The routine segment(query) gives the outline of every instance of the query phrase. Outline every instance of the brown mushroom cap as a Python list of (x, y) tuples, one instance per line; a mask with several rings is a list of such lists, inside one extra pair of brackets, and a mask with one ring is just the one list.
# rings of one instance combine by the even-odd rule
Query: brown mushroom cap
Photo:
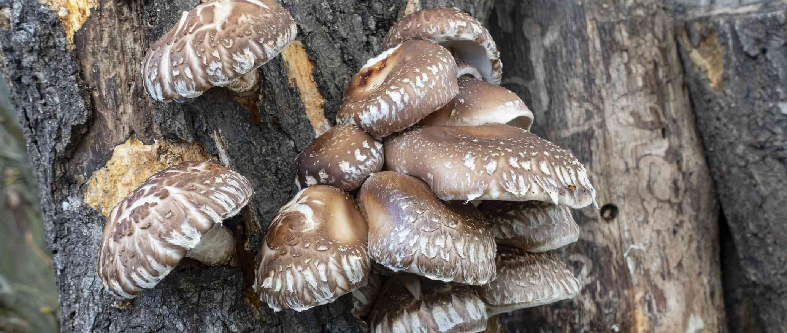
[(533, 122), (533, 114), (520, 98), (514, 93), (502, 87), (490, 84), (475, 78), (467, 76), (458, 78), (459, 94), (449, 104), (429, 115), (421, 121), (421, 125), (434, 126), (470, 126), (494, 123), (507, 124), (529, 130)]
[(317, 185), (301, 191), (279, 211), (269, 228), (258, 257), (260, 261), (255, 278), (254, 289), (259, 293), (261, 301), (267, 303), (275, 312), (283, 309), (304, 310), (327, 303), (364, 285), (369, 272), (369, 259), (366, 248), (368, 228), (352, 197), (340, 189), (325, 185)]
[(368, 277), (364, 286), (357, 289), (352, 292), (353, 298), (353, 307), (352, 312), (357, 318), (361, 318), (367, 315), (371, 309), (374, 302), (378, 296), (382, 286), (382, 280), (380, 276), (372, 273)]
[(595, 202), (596, 192), (588, 178), (587, 170), (570, 152), (523, 129), (503, 124), (484, 125), (459, 127), (435, 126), (419, 128), (389, 139), (384, 144), (387, 168), (397, 172), (415, 176), (425, 181), (436, 195), (444, 200), (462, 200), (545, 201), (580, 209)]
[(580, 232), (579, 227), (575, 222), (568, 207), (535, 201), (520, 202), (485, 201), (478, 208), (492, 223), (492, 230), (498, 243), (516, 247), (531, 252), (543, 252), (556, 249), (577, 241)]
[(489, 316), (524, 308), (539, 306), (575, 297), (580, 293), (582, 287), (580, 283), (566, 266), (554, 253), (528, 253), (522, 250), (500, 246), (497, 259), (497, 278), (487, 285), (476, 287), (481, 298), (486, 303)]
[(472, 287), (418, 279), (416, 276), (404, 274), (395, 277), (388, 281), (384, 287), (369, 316), (370, 332), (377, 333), (422, 332), (460, 333), (469, 332), (481, 332), (486, 328), (487, 314), (485, 305)]
[(200, 5), (188, 12), (183, 12), (179, 23), (150, 47), (143, 62), (143, 76), (146, 89), (154, 100), (166, 102), (199, 96), (205, 91), (215, 86), (248, 86), (257, 76), (248, 77), (243, 80), (250, 81), (242, 85), (234, 82), (279, 54), (284, 47), (290, 44), (297, 34), (297, 27), (293, 19), (287, 11), (273, 0), (219, 0)]
[(371, 175), (363, 185), (358, 195), (361, 209), (369, 224), (369, 250), (371, 259), (394, 271), (404, 271), (424, 276), (433, 280), (450, 281), (466, 284), (485, 284), (494, 278), (494, 260), (496, 249), (493, 236), (489, 230), (489, 224), (473, 206), (456, 203), (446, 204), (437, 199), (423, 182), (414, 178), (392, 172), (379, 172)]
[(250, 200), (253, 190), (248, 180), (241, 175), (214, 162), (188, 162), (160, 171), (150, 177), (113, 209), (105, 226), (98, 261), (98, 275), (102, 278), (104, 289), (118, 297), (133, 298), (145, 288), (152, 288), (161, 280), (186, 256), (211, 264), (220, 264), (226, 262), (234, 252), (234, 242), (228, 230), (222, 226), (222, 220), (237, 214)]
[(412, 126), (429, 114), (450, 102), (458, 92), (456, 64), (448, 50), (434, 43), (419, 40), (405, 42), (386, 51), (377, 57), (369, 60), (365, 66), (352, 78), (337, 114), (337, 123), (355, 123), (368, 133), (378, 138), (384, 137)]
[(365, 179), (372, 173), (380, 171), (384, 165), (383, 148), (382, 144), (353, 124), (347, 124), (334, 127), (316, 139), (302, 152), (297, 156), (298, 171), (296, 183), (301, 189), (317, 184), (323, 184), (335, 186), (347, 191), (352, 191), (360, 187)]
[(429, 40), (442, 45), (450, 50), (456, 59), (469, 64), (478, 69), (485, 80), (493, 84), (500, 84), (502, 75), (502, 64), (495, 42), (485, 27), (477, 20), (471, 16), (455, 8), (437, 8), (418, 11), (406, 16), (395, 23), (384, 39), (382, 47), (386, 49), (408, 40), (416, 39)]
[(464, 76), (469, 76), (479, 80), (483, 80), (481, 73), (474, 67), (464, 62), (460, 61), (456, 61), (457, 63), (457, 77), (460, 78)]

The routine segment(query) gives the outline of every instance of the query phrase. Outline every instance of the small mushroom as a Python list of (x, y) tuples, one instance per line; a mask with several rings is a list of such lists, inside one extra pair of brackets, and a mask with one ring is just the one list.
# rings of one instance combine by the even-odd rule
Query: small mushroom
[(498, 243), (516, 247), (531, 252), (543, 252), (556, 249), (577, 241), (580, 233), (579, 227), (575, 222), (568, 207), (536, 201), (518, 202), (484, 201), (478, 208), (492, 224), (492, 230)]
[(353, 298), (353, 307), (352, 312), (357, 318), (361, 318), (367, 315), (371, 309), (374, 302), (378, 297), (382, 284), (381, 276), (371, 273), (368, 278), (365, 285), (357, 289), (352, 292)]
[(490, 124), (486, 125), (453, 127), (445, 126), (434, 126), (419, 128), (389, 139), (384, 144), (387, 169), (414, 176), (424, 180), (438, 197), (444, 200), (461, 200), (544, 201), (576, 208), (581, 208), (595, 203), (596, 192), (589, 180), (587, 170), (570, 152), (523, 129), (503, 124)]
[(455, 8), (435, 8), (418, 11), (406, 16), (395, 23), (386, 36), (382, 45), (384, 49), (394, 46), (407, 40), (416, 39), (429, 40), (440, 44), (449, 49), (457, 60), (464, 62), (478, 69), (484, 80), (493, 84), (500, 84), (502, 75), (502, 65), (499, 52), (492, 37), (484, 26), (477, 20), (471, 16)]
[(104, 289), (116, 296), (132, 299), (145, 288), (152, 288), (168, 274), (186, 256), (210, 265), (216, 265), (228, 262), (234, 252), (234, 241), (230, 231), (221, 222), (238, 213), (250, 200), (253, 190), (248, 180), (241, 175), (214, 162), (187, 162), (160, 171), (149, 178), (123, 200), (114, 207), (105, 226), (99, 254), (98, 275), (102, 278)]
[(446, 49), (431, 42), (418, 40), (405, 42), (388, 50), (367, 62), (365, 66), (352, 78), (337, 114), (337, 121), (341, 124), (354, 123), (370, 134), (378, 138), (382, 138), (396, 132), (401, 131), (415, 124), (429, 114), (450, 102), (458, 92), (456, 63)]
[(487, 311), (485, 305), (472, 287), (418, 279), (415, 275), (402, 274), (395, 277), (388, 281), (384, 287), (369, 316), (370, 332), (377, 333), (422, 332), (460, 333), (480, 332), (486, 329), (487, 318)]
[(496, 123), (507, 124), (529, 130), (533, 122), (533, 114), (521, 99), (514, 93), (502, 87), (490, 84), (478, 79), (468, 76), (458, 78), (459, 93), (450, 103), (437, 111), (432, 113), (421, 121), (421, 125), (434, 126), (469, 126)]
[(369, 253), (373, 260), (394, 271), (403, 271), (424, 276), (430, 279), (476, 285), (487, 283), (494, 278), (494, 260), (496, 248), (494, 238), (489, 229), (489, 224), (473, 206), (459, 203), (444, 203), (437, 199), (423, 182), (410, 176), (385, 171), (372, 174), (363, 185), (358, 195), (361, 209), (369, 224)]
[(166, 102), (198, 97), (205, 91), (215, 86), (227, 86), (237, 92), (244, 92), (256, 86), (258, 78), (256, 69), (277, 55), (296, 38), (297, 27), (293, 19), (287, 11), (273, 0), (219, 0), (199, 5), (190, 11), (183, 13), (177, 25), (155, 42), (148, 51), (143, 62), (143, 75), (145, 88), (154, 100)]
[(466, 76), (472, 77), (479, 80), (483, 80), (481, 73), (474, 67), (464, 62), (460, 61), (456, 61), (457, 65), (457, 77), (460, 78)]
[(345, 192), (335, 187), (324, 185), (317, 185), (301, 191), (278, 212), (269, 228), (258, 257), (260, 261), (255, 277), (254, 288), (262, 301), (275, 311), (286, 309), (301, 311), (332, 302), (337, 298), (363, 286), (369, 274), (369, 259), (366, 248), (368, 227), (353, 198)]
[(382, 144), (353, 124), (347, 124), (334, 127), (316, 139), (299, 154), (296, 161), (298, 168), (296, 183), (300, 189), (319, 184), (323, 184), (335, 186), (347, 191), (352, 191), (360, 187), (365, 179), (372, 173), (382, 170), (384, 161)]
[(580, 292), (582, 287), (580, 283), (566, 266), (554, 253), (528, 253), (522, 250), (500, 246), (497, 261), (497, 278), (487, 285), (476, 287), (479, 295), (486, 305), (488, 315), (493, 316), (501, 313), (510, 312), (518, 309), (538, 306), (576, 297)]

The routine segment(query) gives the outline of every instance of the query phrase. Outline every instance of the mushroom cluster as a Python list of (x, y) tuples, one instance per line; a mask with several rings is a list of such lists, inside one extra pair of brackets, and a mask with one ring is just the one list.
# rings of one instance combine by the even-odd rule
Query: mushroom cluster
[[(496, 46), (486, 29), (474, 18), (456, 9), (438, 8), (415, 12), (398, 21), (385, 37), (383, 52), (368, 61), (350, 81), (337, 115), (338, 125), (314, 140), (298, 157), (296, 183), (301, 192), (275, 216), (259, 255), (255, 286), (261, 300), (275, 310), (292, 309), (299, 311), (327, 303), (351, 293), (354, 303), (353, 314), (368, 321), (371, 332), (483, 332), (489, 317), (516, 309), (546, 304), (576, 296), (582, 287), (568, 268), (550, 251), (578, 240), (579, 230), (568, 209), (595, 205), (595, 192), (584, 166), (568, 151), (529, 132), (534, 116), (522, 100), (499, 84), (503, 69)], [(342, 214), (326, 213), (340, 209)]]
[[(334, 301), (344, 295), (353, 295), (353, 314), (368, 321), (371, 332), (477, 332), (485, 330), (488, 317), (509, 311), (551, 303), (578, 295), (582, 286), (552, 251), (578, 240), (580, 230), (569, 211), (595, 204), (596, 193), (585, 168), (572, 153), (529, 132), (535, 116), (515, 93), (499, 86), (503, 68), (494, 40), (480, 22), (457, 9), (439, 8), (417, 11), (396, 22), (383, 42), (384, 52), (366, 62), (349, 83), (337, 115), (337, 125), (313, 141), (298, 155), (295, 182), (300, 192), (274, 216), (258, 254), (253, 289), (271, 309), (302, 311)], [(234, 239), (221, 222), (239, 211), (250, 199), (253, 187), (244, 177), (215, 162), (189, 162), (158, 172), (114, 208), (105, 229), (97, 268), (107, 291), (129, 299), (160, 281), (185, 256), (212, 265), (227, 263), (234, 253)], [(212, 86), (253, 86), (253, 70), (280, 52), (297, 34), (293, 18), (272, 0), (216, 0), (184, 13), (178, 25), (153, 45), (144, 62), (145, 85), (152, 97), (163, 102), (195, 97)]]

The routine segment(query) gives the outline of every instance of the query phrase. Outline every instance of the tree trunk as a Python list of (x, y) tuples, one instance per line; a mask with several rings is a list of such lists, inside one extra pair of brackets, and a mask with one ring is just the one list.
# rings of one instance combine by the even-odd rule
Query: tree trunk
[(600, 210), (584, 209), (575, 214), (583, 232), (578, 242), (561, 251), (585, 286), (580, 296), (574, 300), (515, 313), (503, 320), (509, 327), (518, 326), (522, 332), (722, 332), (726, 329), (720, 273), (718, 213), (713, 186), (698, 137), (678, 55), (671, 16), (657, 0), (607, 1), (499, 0), (489, 22), (501, 52), (504, 65), (504, 85), (524, 98), (535, 114), (534, 132), (574, 152), (591, 170), (591, 179), (598, 189)]
[(736, 3), (726, 2), (698, 7), (692, 1), (682, 0), (677, 3), (682, 25), (677, 32), (682, 60), (685, 66), (689, 87), (712, 176), (715, 180), (726, 225), (723, 235), (724, 283), (730, 330), (734, 332), (787, 332), (787, 217), (787, 120), (787, 45), (787, 4), (782, 1), (764, 1)]
[[(4, 65), (28, 143), (29, 154), (41, 186), (48, 242), (53, 252), (65, 332), (108, 331), (217, 332), (240, 331), (269, 332), (364, 331), (364, 325), (350, 314), (350, 297), (302, 313), (274, 312), (257, 302), (251, 288), (254, 257), (271, 218), (294, 194), (294, 158), (334, 117), (348, 80), (367, 59), (377, 54), (383, 36), (400, 13), (418, 7), (417, 1), (294, 0), (282, 1), (299, 25), (298, 41), (259, 70), (262, 83), (258, 99), (236, 100), (224, 89), (214, 89), (189, 103), (152, 104), (141, 86), (140, 63), (148, 46), (176, 23), (181, 11), (196, 7), (198, 0), (0, 0), (0, 23)], [(503, 56), (505, 86), (521, 95), (536, 114), (535, 132), (572, 150), (592, 171), (602, 210), (585, 209), (576, 214), (584, 232), (579, 242), (562, 252), (586, 287), (579, 299), (513, 314), (501, 323), (517, 330), (564, 331), (639, 331), (684, 332), (725, 330), (719, 269), (718, 216), (713, 190), (682, 81), (671, 19), (656, 0), (606, 1), (498, 0), (493, 12), (492, 1), (424, 0), (423, 7), (454, 5), (489, 21)], [(242, 215), (228, 222), (237, 239), (239, 258), (237, 266), (206, 267), (184, 262), (160, 284), (130, 302), (117, 303), (102, 291), (94, 266), (107, 210), (154, 171), (186, 159), (202, 159), (218, 155), (254, 183), (255, 197)]]

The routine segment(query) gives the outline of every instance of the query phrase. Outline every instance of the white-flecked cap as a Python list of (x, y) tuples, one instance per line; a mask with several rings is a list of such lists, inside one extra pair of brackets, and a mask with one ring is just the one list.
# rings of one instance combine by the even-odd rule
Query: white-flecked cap
[(236, 83), (242, 76), (254, 70), (276, 56), (296, 38), (297, 26), (289, 13), (281, 6), (273, 0), (218, 0), (200, 5), (188, 12), (183, 12), (180, 20), (174, 27), (151, 46), (144, 59), (142, 73), (146, 90), (154, 100), (166, 102), (197, 97), (207, 90), (215, 86), (235, 86), (250, 85)]
[(414, 275), (404, 274), (393, 278), (386, 283), (369, 316), (370, 332), (377, 333), (422, 332), (463, 333), (478, 332), (485, 331), (488, 317), (485, 305), (471, 286), (458, 285), (420, 279)]
[(580, 293), (582, 286), (562, 261), (552, 253), (528, 253), (520, 249), (509, 248), (501, 246), (497, 258), (497, 278), (487, 285), (476, 287), (481, 298), (487, 306), (488, 315), (491, 316), (524, 308), (539, 306), (575, 297)]
[(298, 170), (296, 183), (300, 189), (319, 184), (331, 185), (347, 191), (352, 191), (359, 188), (363, 182), (371, 173), (380, 171), (384, 165), (383, 147), (381, 143), (355, 125), (348, 124), (334, 127), (316, 139), (299, 154), (296, 161)]
[(444, 203), (437, 199), (423, 182), (415, 178), (393, 172), (386, 171), (372, 174), (363, 185), (358, 195), (361, 209), (369, 224), (369, 256), (376, 262), (394, 271), (403, 271), (419, 275), (435, 280), (477, 285), (487, 283), (494, 278), (494, 262), (496, 247), (489, 224), (475, 207), (458, 203)]
[(432, 126), (470, 126), (495, 123), (507, 124), (529, 130), (533, 122), (533, 114), (521, 99), (514, 93), (502, 87), (490, 84), (478, 79), (468, 76), (458, 78), (459, 88), (459, 94), (448, 104), (439, 110), (431, 114), (421, 121), (421, 125)]
[(495, 84), (500, 84), (502, 76), (502, 63), (500, 59), (500, 54), (492, 37), (484, 26), (477, 20), (466, 13), (454, 8), (433, 8), (415, 12), (401, 19), (390, 29), (383, 42), (382, 49), (387, 49), (405, 41), (415, 39), (428, 40), (440, 44), (449, 49), (457, 60), (469, 64), (477, 69), (485, 81)]
[(461, 200), (544, 201), (576, 208), (581, 208), (595, 203), (596, 192), (589, 179), (587, 170), (572, 153), (523, 129), (503, 124), (489, 124), (476, 126), (433, 126), (418, 128), (387, 140), (384, 144), (387, 169), (417, 177), (425, 181), (436, 195), (443, 200)]
[[(238, 213), (249, 201), (253, 193), (252, 185), (245, 177), (214, 162), (187, 162), (158, 172), (149, 178), (113, 209), (105, 226), (98, 261), (98, 275), (102, 279), (105, 290), (119, 297), (132, 298), (146, 288), (152, 288), (170, 272), (190, 250), (197, 248), (202, 240), (210, 232), (221, 226), (222, 221)], [(235, 249), (230, 247), (220, 249), (226, 252), (218, 256), (218, 260), (207, 264), (218, 264), (229, 259)]]
[(498, 243), (516, 247), (531, 252), (543, 252), (553, 250), (565, 246), (578, 240), (580, 232), (579, 226), (575, 222), (568, 207), (537, 201), (516, 202), (494, 201), (483, 201), (478, 208), (492, 224), (492, 230)]
[(275, 311), (286, 309), (301, 311), (332, 302), (337, 298), (363, 286), (369, 274), (369, 259), (366, 248), (367, 240), (367, 225), (353, 198), (347, 193), (335, 187), (324, 185), (316, 185), (301, 191), (279, 211), (268, 230), (258, 257), (259, 263), (255, 276), (254, 288), (262, 301)]
[(373, 59), (353, 77), (347, 88), (341, 105), (337, 114), (337, 122), (341, 124), (354, 123), (376, 138), (382, 138), (405, 129), (415, 124), (429, 114), (449, 103), (458, 92), (456, 64), (449, 51), (437, 44), (428, 41), (415, 40), (404, 42)]

